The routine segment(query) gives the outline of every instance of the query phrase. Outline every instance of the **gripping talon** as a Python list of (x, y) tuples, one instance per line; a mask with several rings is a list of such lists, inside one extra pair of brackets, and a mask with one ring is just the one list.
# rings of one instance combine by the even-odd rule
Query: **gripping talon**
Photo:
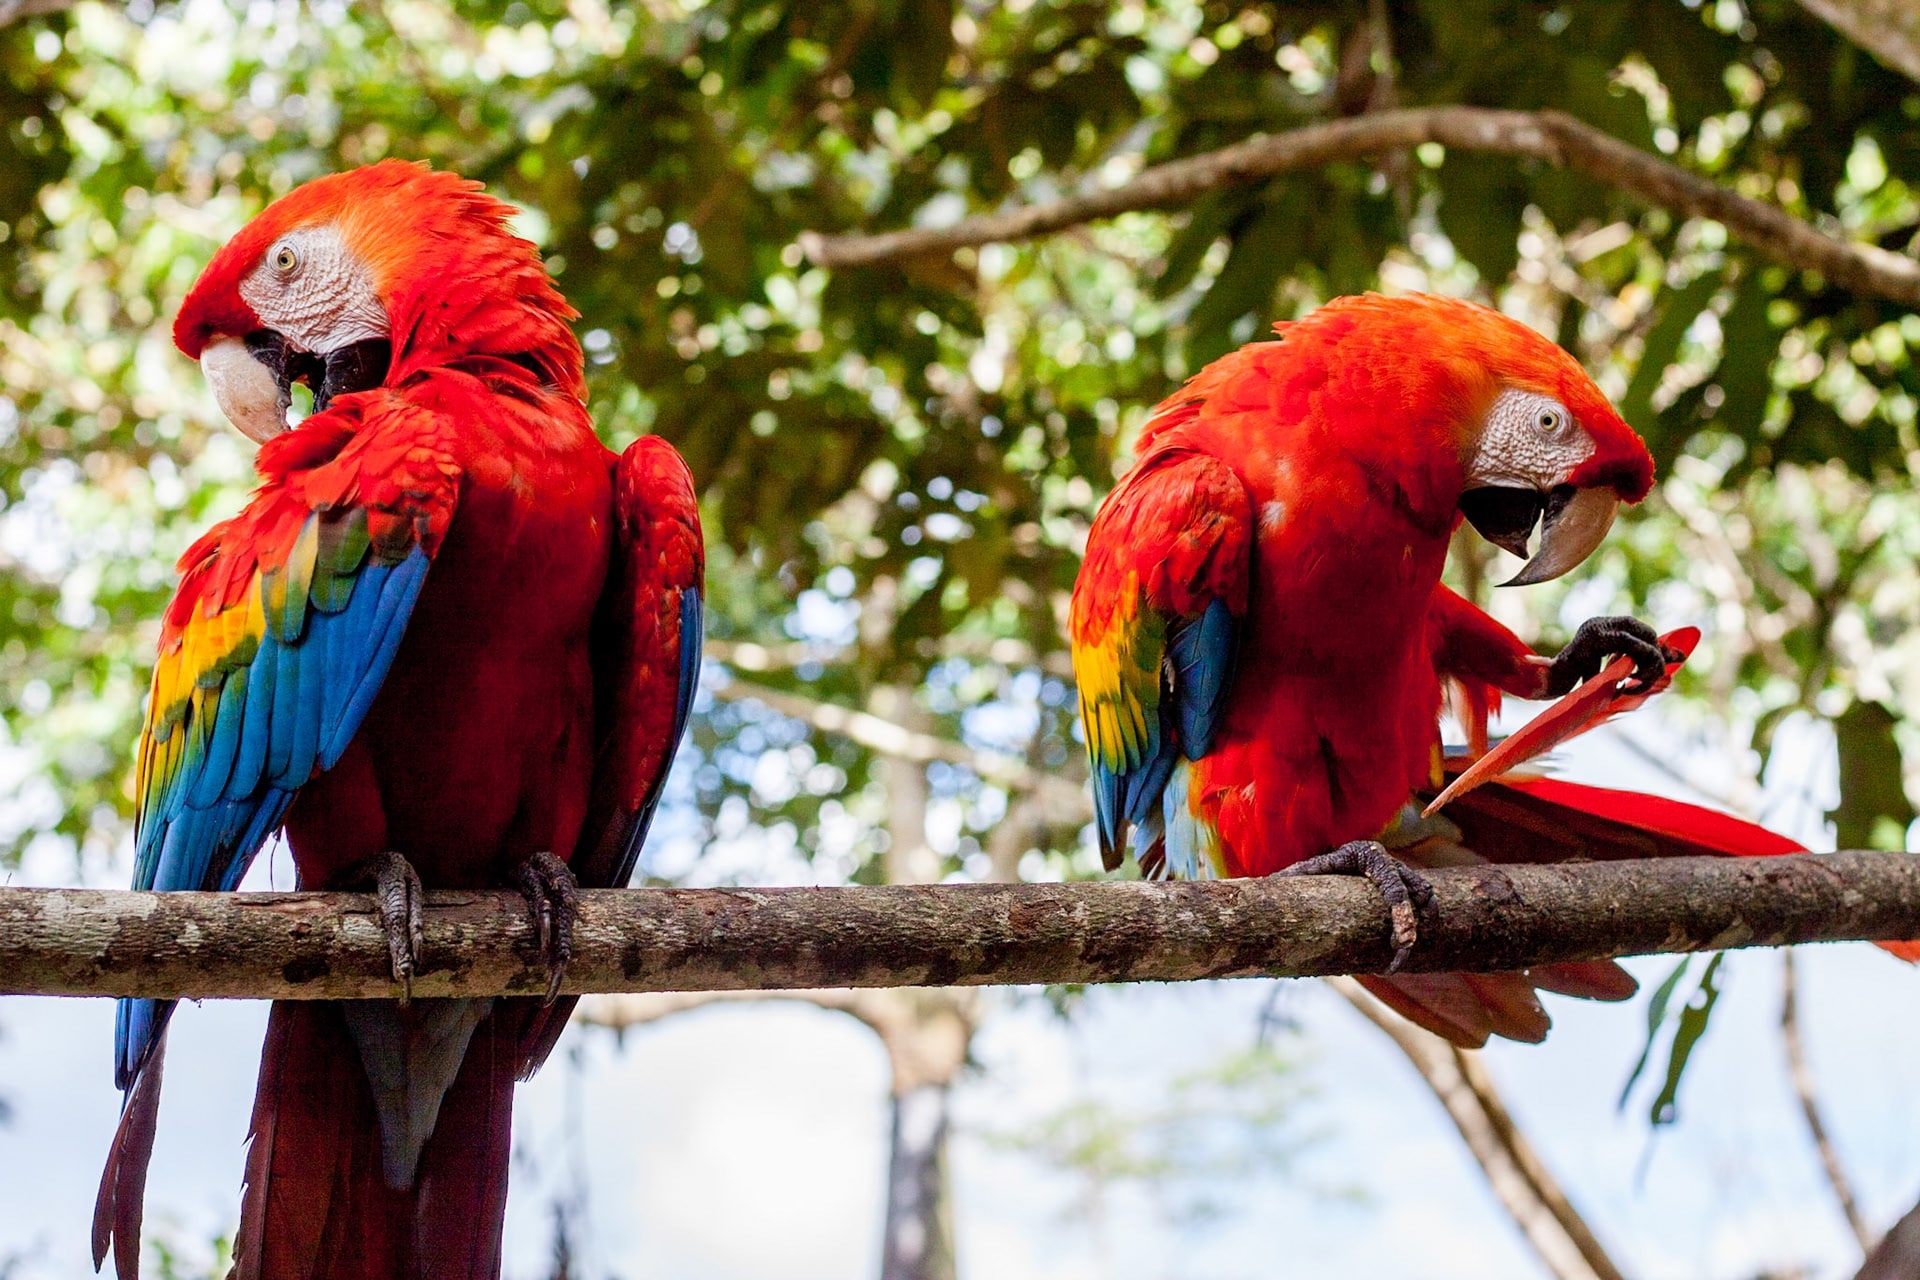
[(1664, 675), (1667, 664), (1682, 657), (1661, 645), (1651, 625), (1629, 616), (1591, 618), (1580, 625), (1570, 643), (1551, 661), (1545, 692), (1550, 697), (1564, 696), (1583, 681), (1599, 673), (1610, 656), (1627, 656), (1634, 661), (1633, 680), (1620, 691), (1626, 695), (1646, 694)]
[(1393, 974), (1402, 968), (1417, 940), (1419, 913), (1431, 909), (1435, 895), (1431, 884), (1423, 876), (1391, 855), (1378, 841), (1364, 840), (1350, 842), (1332, 851), (1296, 863), (1273, 874), (1281, 877), (1323, 874), (1364, 875), (1379, 893), (1389, 910), (1395, 955), (1383, 973)]
[(411, 979), (420, 968), (424, 945), (424, 887), (417, 873), (405, 857), (396, 852), (388, 851), (365, 860), (349, 871), (346, 883), (371, 886), (388, 946), (392, 976), (402, 989), (398, 1002), (405, 1007), (411, 1000)]
[(528, 900), (530, 923), (535, 933), (539, 952), (548, 969), (549, 979), (543, 1003), (550, 1005), (557, 998), (566, 967), (571, 958), (572, 934), (577, 908), (577, 879), (564, 862), (550, 852), (542, 851), (531, 856), (516, 869), (515, 877), (522, 893)]

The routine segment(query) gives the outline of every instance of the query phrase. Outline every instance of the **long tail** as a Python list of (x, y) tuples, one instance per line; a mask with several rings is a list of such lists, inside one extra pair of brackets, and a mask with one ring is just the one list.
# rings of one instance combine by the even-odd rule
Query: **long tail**
[(156, 1133), (165, 1051), (164, 1024), (123, 1103), (122, 1115), (111, 1146), (97, 1195), (92, 1232), (92, 1250), (96, 1272), (111, 1250), (119, 1280), (138, 1280), (144, 1190)]
[(353, 1033), (342, 1005), (320, 1002), (277, 1002), (270, 1017), (253, 1117), (234, 1273), (236, 1280), (497, 1280), (506, 1196), (518, 1010), (506, 1008), (480, 1018), (461, 1054), (452, 1053), (459, 1068), (434, 1115), (425, 1115), (425, 1138), (411, 1181), (392, 1186), (393, 1152), (383, 1150), (379, 1112), (363, 1059), (368, 1036)]
[[(1509, 779), (1456, 794), (1441, 816), (1417, 818), (1410, 808), (1385, 838), (1399, 856), (1419, 866), (1442, 866), (1478, 862), (1530, 863), (1682, 856), (1772, 856), (1805, 851), (1791, 839), (1729, 815), (1666, 798), (1551, 779)], [(1591, 999), (1624, 1001), (1637, 990), (1634, 979), (1612, 961), (1591, 961), (1490, 975), (1428, 974), (1361, 978), (1371, 992), (1409, 1019), (1463, 1047), (1479, 1047), (1492, 1035), (1528, 1042), (1543, 1040), (1551, 1023), (1536, 994), (1542, 990)], [(1885, 949), (1907, 961), (1920, 960), (1920, 943), (1882, 943)]]

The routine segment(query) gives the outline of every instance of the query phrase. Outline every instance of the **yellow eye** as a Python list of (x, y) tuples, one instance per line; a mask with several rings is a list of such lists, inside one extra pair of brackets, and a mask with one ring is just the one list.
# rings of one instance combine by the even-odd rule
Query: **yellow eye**
[(1551, 436), (1559, 434), (1565, 425), (1565, 415), (1556, 408), (1541, 408), (1536, 415), (1536, 426), (1541, 434)]
[(299, 264), (299, 257), (291, 245), (282, 244), (273, 251), (272, 261), (275, 269), (283, 275), (292, 273)]

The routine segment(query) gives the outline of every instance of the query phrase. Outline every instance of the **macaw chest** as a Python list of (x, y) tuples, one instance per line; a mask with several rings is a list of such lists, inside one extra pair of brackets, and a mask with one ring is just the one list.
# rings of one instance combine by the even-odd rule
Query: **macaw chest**
[[(319, 779), (311, 789), (328, 801), (308, 823), (308, 853), (372, 838), (360, 829), (378, 830), (380, 843), (406, 852), (429, 884), (494, 883), (502, 867), (539, 849), (569, 850), (585, 805), (594, 742), (594, 682), (589, 633), (609, 562), (611, 492), (604, 468), (581, 467), (571, 476), (547, 474), (544, 485), (467, 480), (391, 671), (356, 741), (358, 753), (337, 778)], [(378, 819), (353, 816), (371, 809)]]

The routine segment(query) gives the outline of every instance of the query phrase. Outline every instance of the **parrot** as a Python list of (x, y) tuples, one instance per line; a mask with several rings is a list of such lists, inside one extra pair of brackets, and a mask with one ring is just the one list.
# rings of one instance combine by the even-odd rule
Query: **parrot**
[[(181, 556), (179, 585), (164, 614), (135, 775), (135, 889), (234, 891), (260, 846), (283, 829), (301, 889), (372, 890), (397, 989), (396, 999), (272, 1004), (252, 1114), (233, 1274), (243, 1280), (468, 1280), (499, 1275), (514, 1083), (536, 1071), (564, 1028), (573, 1000), (556, 998), (570, 952), (578, 887), (620, 887), (630, 879), (699, 683), (704, 548), (692, 475), (671, 444), (647, 435), (616, 456), (594, 434), (572, 310), (531, 245), (510, 230), (515, 208), (452, 173), (390, 160), (309, 181), (271, 203), (216, 253), (183, 302), (172, 332), (233, 425), (257, 443), (259, 486), (239, 514), (212, 527)], [(514, 887), (525, 896), (549, 982), (544, 998), (411, 999), (422, 958), (425, 891)], [(170, 1000), (121, 999), (116, 1013), (115, 1082), (126, 1094), (96, 1203), (92, 1244), (96, 1270), (111, 1251), (121, 1280), (137, 1277), (144, 1183), (155, 1132)], [(311, 390), (313, 411), (290, 426), (294, 385)]]
[(1763, 828), (1675, 802), (1547, 779), (1480, 786), (1437, 815), (1420, 812), (1450, 771), (1439, 728), (1443, 705), (1454, 707), (1479, 753), (1502, 697), (1563, 698), (1607, 666), (1618, 675), (1616, 711), (1659, 689), (1683, 655), (1634, 617), (1589, 618), (1557, 655), (1544, 657), (1441, 581), (1451, 540), (1462, 523), (1526, 563), (1508, 585), (1536, 584), (1566, 574), (1599, 548), (1621, 505), (1640, 502), (1653, 483), (1652, 455), (1570, 353), (1522, 323), (1482, 304), (1442, 296), (1369, 294), (1335, 299), (1207, 365), (1149, 414), (1128, 469), (1097, 511), (1068, 608), (1069, 641), (1092, 780), (1097, 840), (1109, 871), (1131, 853), (1150, 876), (1189, 878), (1348, 873), (1368, 877), (1389, 908), (1396, 954), (1388, 971), (1361, 980), (1396, 1011), (1462, 1047), (1481, 1047), (1491, 1035), (1538, 1043), (1551, 1025), (1537, 990), (1612, 1001), (1633, 995), (1635, 980), (1612, 962), (1580, 962), (1496, 975), (1400, 974), (1433, 891), (1419, 869), (1472, 861), (1797, 851)]

